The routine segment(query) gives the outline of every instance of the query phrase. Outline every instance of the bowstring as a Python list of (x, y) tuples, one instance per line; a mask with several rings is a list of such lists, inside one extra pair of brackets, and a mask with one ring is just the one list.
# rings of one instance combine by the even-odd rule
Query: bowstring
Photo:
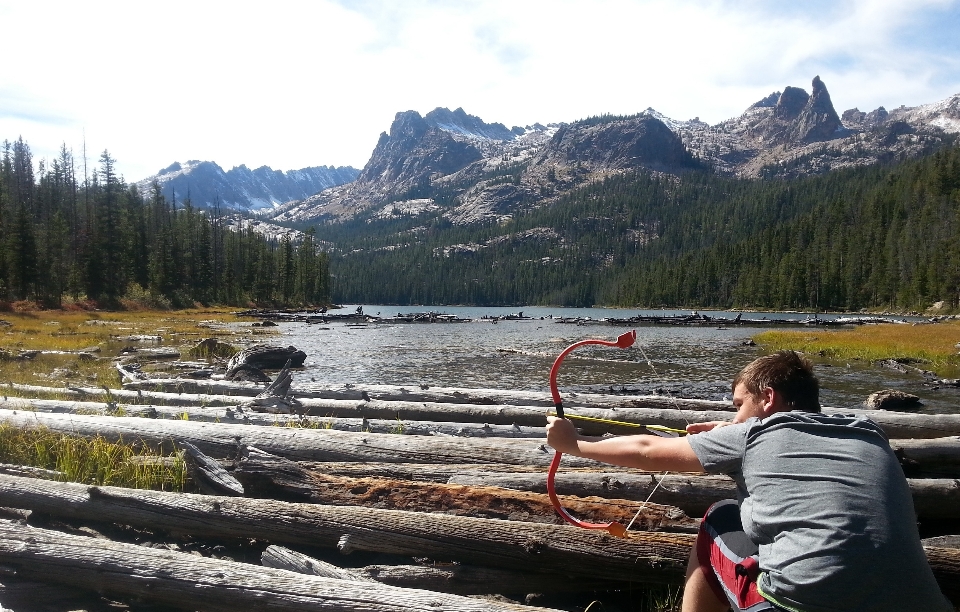
[[(659, 488), (665, 479), (669, 471), (664, 471), (657, 481), (650, 493), (640, 506), (636, 513), (626, 527), (628, 532), (631, 527), (648, 504), (650, 500)], [(638, 342), (635, 346), (637, 347), (647, 364), (655, 376), (656, 381), (662, 381), (662, 378), (649, 357), (644, 350), (642, 344)], [(669, 389), (666, 390), (667, 395), (673, 403), (675, 408), (686, 423), (690, 424), (680, 408), (676, 399)]]

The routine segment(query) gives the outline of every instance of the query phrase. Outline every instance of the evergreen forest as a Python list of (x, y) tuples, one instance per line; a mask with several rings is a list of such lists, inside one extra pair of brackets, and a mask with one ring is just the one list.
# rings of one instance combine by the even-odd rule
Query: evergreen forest
[(56, 159), (34, 164), (29, 146), (21, 138), (12, 143), (4, 141), (0, 167), (0, 302), (33, 301), (46, 308), (86, 301), (105, 307), (121, 307), (126, 299), (155, 307), (183, 307), (201, 304), (299, 306), (330, 303), (327, 255), (319, 250), (311, 232), (297, 245), (288, 239), (270, 240), (249, 230), (231, 231), (219, 211), (196, 211), (187, 196), (182, 202), (167, 201), (157, 184), (146, 194), (117, 176), (114, 159), (104, 150), (95, 167), (87, 167), (86, 155), (78, 162), (64, 145)]
[[(790, 309), (818, 311), (876, 309), (921, 310), (939, 301), (955, 311), (960, 307), (960, 148), (951, 145), (923, 158), (909, 159), (892, 164), (857, 167), (799, 179), (738, 180), (696, 170), (676, 176), (640, 170), (618, 174), (553, 199), (521, 203), (526, 210), (506, 222), (467, 226), (453, 225), (438, 212), (416, 216), (398, 214), (386, 221), (360, 218), (345, 224), (317, 225), (317, 238), (337, 246), (329, 252), (333, 299), (347, 303), (504, 305), (530, 305)], [(415, 195), (432, 197), (442, 206), (450, 203), (450, 184), (440, 191)], [(512, 167), (501, 180), (517, 180), (519, 171)]]

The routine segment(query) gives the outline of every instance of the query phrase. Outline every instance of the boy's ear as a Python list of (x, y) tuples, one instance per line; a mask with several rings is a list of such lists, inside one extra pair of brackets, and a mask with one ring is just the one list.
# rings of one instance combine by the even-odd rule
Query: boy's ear
[(779, 398), (777, 392), (771, 387), (766, 387), (760, 391), (760, 401), (762, 410), (765, 417), (777, 411), (777, 402)]

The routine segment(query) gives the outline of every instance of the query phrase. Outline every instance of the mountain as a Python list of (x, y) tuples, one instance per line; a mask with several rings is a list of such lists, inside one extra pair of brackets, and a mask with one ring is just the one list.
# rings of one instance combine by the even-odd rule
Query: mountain
[(383, 132), (367, 163), (356, 180), (286, 204), (267, 213), (276, 223), (340, 223), (355, 219), (383, 220), (404, 216), (437, 215), (457, 225), (505, 219), (548, 204), (572, 190), (622, 172), (640, 169), (677, 176), (694, 169), (709, 169), (722, 176), (746, 178), (794, 177), (820, 174), (844, 167), (861, 166), (921, 155), (939, 148), (960, 131), (960, 94), (939, 103), (887, 112), (882, 107), (865, 114), (855, 108), (838, 115), (825, 84), (815, 76), (810, 92), (790, 85), (749, 106), (743, 114), (712, 126), (697, 119), (677, 121), (650, 109), (629, 117), (602, 116), (561, 124), (507, 128), (499, 123), (490, 124), (459, 109), (438, 108), (422, 116), (413, 110), (397, 113), (389, 132)]
[(781, 92), (775, 92), (752, 105), (741, 115), (712, 126), (696, 120), (671, 124), (691, 153), (713, 167), (718, 174), (748, 178), (808, 176), (847, 167), (867, 165), (918, 156), (933, 151), (952, 139), (960, 130), (960, 93), (940, 102), (910, 108), (903, 106), (889, 113), (882, 107), (866, 113), (854, 108), (837, 115), (826, 87), (818, 76), (812, 80), (812, 94), (795, 87), (787, 87)]
[(350, 167), (319, 166), (284, 172), (264, 166), (251, 170), (244, 165), (237, 166), (226, 172), (215, 162), (192, 160), (182, 164), (175, 162), (155, 175), (136, 182), (142, 194), (150, 194), (154, 182), (158, 183), (167, 199), (182, 202), (189, 196), (193, 205), (199, 208), (211, 208), (218, 202), (223, 209), (254, 210), (268, 208), (288, 201), (302, 199), (326, 189), (354, 181), (360, 171)]
[(354, 183), (327, 190), (309, 198), (280, 207), (271, 214), (278, 223), (318, 220), (338, 222), (366, 215), (379, 218), (444, 209), (441, 215), (457, 225), (509, 216), (526, 207), (538, 205), (586, 181), (597, 180), (610, 173), (640, 167), (672, 173), (698, 168), (698, 162), (686, 151), (680, 138), (656, 117), (641, 115), (629, 117), (602, 116), (568, 124), (535, 125), (508, 129), (501, 124), (488, 124), (460, 109), (452, 111), (440, 107), (423, 116), (415, 111), (398, 112), (389, 132), (382, 133), (370, 159)]

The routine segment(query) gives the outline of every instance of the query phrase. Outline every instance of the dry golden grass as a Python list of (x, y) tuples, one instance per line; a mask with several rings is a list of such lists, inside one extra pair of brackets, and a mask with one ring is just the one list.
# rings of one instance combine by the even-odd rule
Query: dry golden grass
[[(77, 311), (55, 310), (0, 313), (0, 392), (7, 392), (2, 388), (8, 383), (54, 386), (81, 385), (119, 387), (119, 380), (111, 359), (125, 346), (170, 347), (184, 351), (203, 339), (214, 337), (228, 343), (237, 342), (237, 327), (230, 324), (252, 321), (237, 317), (227, 308), (205, 308), (174, 311)], [(15, 358), (23, 351), (80, 351), (98, 348), (98, 359), (88, 360), (74, 354), (57, 355), (43, 354), (30, 359)], [(125, 336), (159, 336), (163, 339), (161, 343), (136, 343), (124, 341)], [(245, 333), (250, 335), (270, 333), (258, 328)]]
[(956, 345), (960, 342), (960, 322), (953, 321), (934, 324), (903, 325), (899, 324), (865, 325), (851, 329), (786, 331), (782, 330), (763, 332), (754, 337), (755, 342), (769, 350), (790, 349), (818, 355), (835, 360), (851, 360), (874, 361), (885, 359), (902, 359), (913, 360), (925, 369), (931, 370), (945, 378), (957, 378), (960, 374), (960, 356)]

